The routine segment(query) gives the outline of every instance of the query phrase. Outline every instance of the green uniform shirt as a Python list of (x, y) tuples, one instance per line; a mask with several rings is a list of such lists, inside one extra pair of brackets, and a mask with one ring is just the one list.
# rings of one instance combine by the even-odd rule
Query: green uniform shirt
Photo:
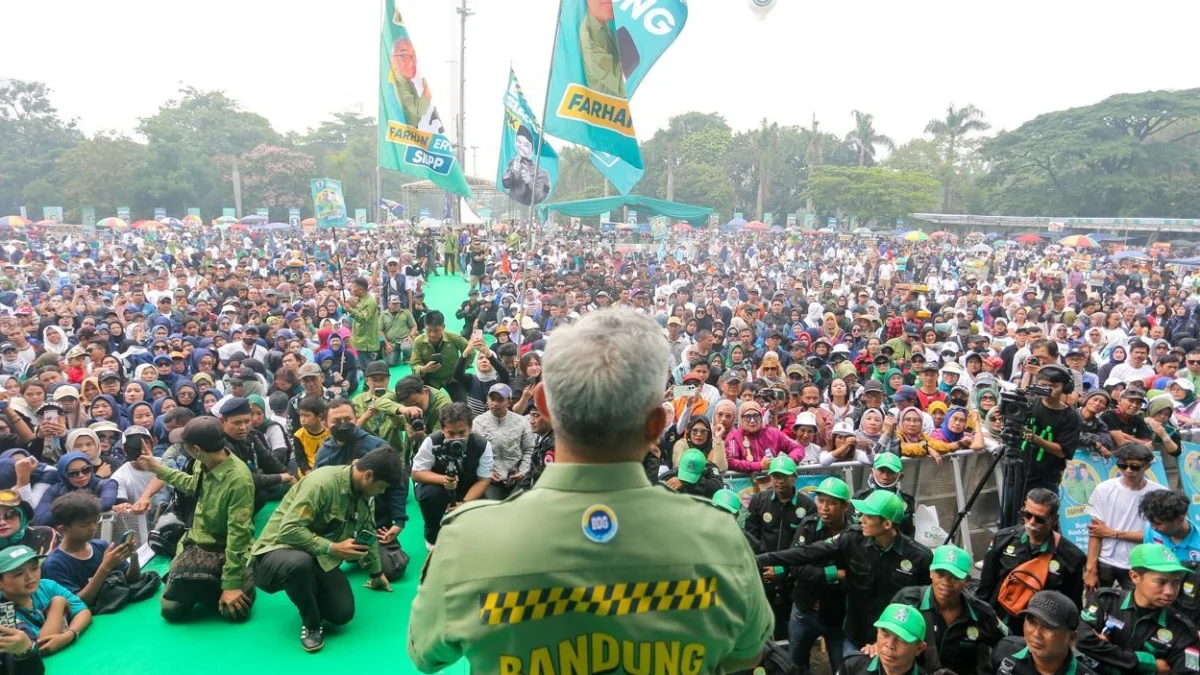
[(502, 674), (568, 672), (716, 673), (721, 660), (753, 658), (773, 634), (773, 618), (749, 546), (732, 518), (702, 500), (651, 487), (640, 463), (589, 465), (549, 464), (535, 487), (504, 502), (482, 501), (460, 507), (445, 517), (436, 548), (428, 558), (409, 623), (408, 652), (420, 671), (433, 672), (466, 657), (473, 671)]
[(390, 343), (399, 343), (408, 337), (416, 327), (416, 322), (411, 312), (405, 308), (397, 312), (385, 311), (380, 314), (380, 328)]
[(378, 351), (380, 347), (380, 314), (376, 300), (368, 294), (363, 296), (353, 305), (346, 305), (347, 312), (355, 319), (351, 328), (350, 344), (355, 350), (371, 352)]
[(221, 590), (237, 590), (243, 588), (248, 566), (249, 553), (254, 533), (254, 486), (251, 471), (240, 458), (231, 454), (211, 471), (206, 472), (198, 461), (191, 474), (160, 465), (155, 470), (155, 476), (183, 493), (194, 496), (199, 488), (192, 525), (181, 541), (179, 551), (189, 542), (208, 550), (224, 549), (225, 561), (222, 571)]
[[(430, 343), (426, 334), (422, 333), (414, 339), (412, 354), (410, 360), (410, 365), (415, 373), (421, 376), (425, 383), (435, 388), (440, 389), (453, 378), (456, 363), (461, 354), (467, 347), (469, 342), (459, 334), (446, 330), (440, 345), (434, 345)], [(440, 353), (442, 357), (440, 369), (429, 373), (422, 373), (420, 368), (432, 360), (434, 353)]]
[(363, 415), (371, 405), (373, 400), (376, 412), (359, 427), (369, 433), (385, 440), (394, 449), (401, 450), (405, 448), (405, 431), (403, 423), (396, 413), (400, 405), (395, 399), (394, 393), (390, 391), (376, 399), (371, 391), (364, 391), (353, 397), (352, 402), (356, 417)]
[[(269, 520), (250, 553), (255, 557), (281, 548), (290, 548), (306, 552), (314, 556), (322, 569), (327, 572), (338, 567), (344, 561), (329, 554), (331, 544), (351, 538), (364, 529), (375, 532), (374, 509), (374, 498), (355, 495), (351, 483), (352, 466), (326, 466), (314, 470), (306, 475), (288, 491)], [(372, 542), (363, 561), (373, 576), (381, 571), (377, 543)]]

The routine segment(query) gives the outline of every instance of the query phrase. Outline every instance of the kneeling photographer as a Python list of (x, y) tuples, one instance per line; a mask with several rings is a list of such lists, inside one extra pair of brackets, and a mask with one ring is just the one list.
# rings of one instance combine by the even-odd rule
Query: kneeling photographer
[(412, 478), (416, 486), (416, 496), (424, 519), (426, 545), (431, 547), (436, 543), (443, 515), (464, 503), (481, 499), (490, 485), (493, 463), (491, 446), (483, 437), (471, 431), (471, 411), (465, 403), (453, 403), (440, 410), (441, 429), (429, 435), (421, 445), (414, 458), (412, 466)]

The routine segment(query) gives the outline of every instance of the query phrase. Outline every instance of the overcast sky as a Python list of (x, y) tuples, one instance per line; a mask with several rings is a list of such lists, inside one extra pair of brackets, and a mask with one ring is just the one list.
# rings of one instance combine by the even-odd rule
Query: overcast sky
[[(853, 108), (875, 114), (876, 128), (900, 143), (921, 134), (926, 122), (951, 103), (978, 105), (995, 128), (1013, 128), (1042, 112), (1092, 103), (1116, 92), (1199, 87), (1195, 31), (1200, 22), (1200, 3), (1194, 0), (1133, 5), (1057, 0), (1010, 0), (1003, 2), (782, 0), (765, 22), (756, 20), (744, 0), (692, 0), (686, 29), (639, 88), (632, 105), (637, 133), (643, 141), (675, 114), (693, 110), (722, 113), (736, 131), (752, 127), (764, 116), (784, 124), (808, 125), (814, 112), (826, 130), (848, 132)], [(4, 1), (0, 3), (0, 23), (16, 35), (0, 58), (0, 76), (42, 81), (52, 87), (54, 105), (88, 132), (111, 129), (132, 134), (139, 118), (152, 114), (183, 85), (224, 90), (246, 108), (266, 116), (278, 131), (304, 131), (334, 112), (353, 110), (376, 114), (380, 4), (374, 0), (206, 0), (197, 4), (141, 0)], [(469, 0), (466, 67), (467, 145), (478, 146), (476, 165), (468, 154), (467, 170), (485, 176), (494, 175), (502, 121), (502, 98), (510, 62), (539, 117), (543, 102), (557, 3), (553, 0)], [(438, 109), (450, 130), (457, 90), (449, 61), (458, 59), (458, 0), (399, 0)]]

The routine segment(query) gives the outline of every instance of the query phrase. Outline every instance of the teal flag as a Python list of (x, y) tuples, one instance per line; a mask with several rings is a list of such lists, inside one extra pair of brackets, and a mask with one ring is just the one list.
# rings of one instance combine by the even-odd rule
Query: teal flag
[[(550, 194), (557, 179), (559, 159), (553, 148), (544, 141), (535, 115), (525, 99), (514, 72), (510, 69), (509, 81), (504, 98), (504, 120), (496, 182), (498, 189), (509, 194), (510, 198), (525, 206), (545, 201)], [(541, 143), (541, 162), (535, 160)], [(532, 175), (537, 164), (537, 177)]]
[(128, 223), (131, 222), (131, 212), (129, 207), (122, 207), (120, 206), (116, 208), (117, 213), (117, 217), (120, 218)]
[(628, 194), (641, 178), (644, 167), (628, 102), (650, 69), (680, 33), (687, 19), (687, 6), (685, 0), (661, 0), (657, 2), (585, 2), (574, 0), (561, 3), (558, 34), (553, 61), (545, 127), (547, 133), (589, 148), (592, 152), (593, 163), (622, 194)]
[(94, 207), (81, 207), (81, 224), (85, 226), (93, 226), (96, 222), (96, 212)]
[(420, 69), (414, 46), (394, 0), (384, 0), (385, 10), (381, 40), (379, 123), (379, 167), (427, 179), (444, 190), (468, 197), (472, 195), (450, 140), (445, 135), (444, 126), (432, 101), (432, 94), (425, 75), (431, 68), (427, 63), (424, 71)]
[(311, 189), (314, 205), (314, 216), (318, 227), (326, 228), (333, 227), (344, 227), (347, 223), (347, 216), (341, 181), (327, 178), (311, 180)]

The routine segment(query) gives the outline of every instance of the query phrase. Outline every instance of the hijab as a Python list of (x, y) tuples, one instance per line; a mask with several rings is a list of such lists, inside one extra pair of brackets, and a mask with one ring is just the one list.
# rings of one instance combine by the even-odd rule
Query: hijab
[[(63, 329), (55, 325), (49, 325), (43, 331), (43, 347), (46, 352), (61, 356), (71, 347), (68, 341), (66, 333)], [(58, 335), (60, 339), (59, 344), (52, 344), (47, 336), (52, 332)]]
[(940, 440), (951, 443), (955, 443), (960, 441), (965, 433), (965, 431), (956, 433), (950, 429), (950, 423), (953, 416), (958, 415), (964, 416), (964, 421), (968, 414), (966, 408), (955, 406), (948, 409), (938, 433), (940, 437)]
[[(688, 435), (686, 436), (688, 445), (704, 452), (706, 457), (712, 448), (713, 440), (712, 428), (709, 420), (705, 417), (699, 417), (692, 420), (687, 427)], [(698, 445), (690, 441), (690, 430), (697, 425), (702, 425), (709, 431), (706, 441), (702, 444)]]

